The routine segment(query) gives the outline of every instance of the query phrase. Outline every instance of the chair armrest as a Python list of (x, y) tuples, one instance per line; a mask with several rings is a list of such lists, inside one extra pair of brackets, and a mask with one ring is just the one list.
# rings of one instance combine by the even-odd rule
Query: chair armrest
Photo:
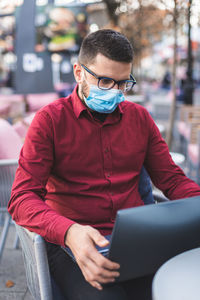
[(29, 230), (23, 227), (21, 227), (21, 231), (22, 229), (32, 241), (37, 243), (38, 242), (43, 243), (44, 241), (43, 237), (38, 234), (34, 232), (32, 232)]
[(48, 261), (45, 242), (43, 238), (39, 235), (33, 232), (31, 232), (23, 227), (15, 223), (16, 228), (21, 244), (24, 261), (25, 264), (27, 283), (30, 291), (34, 299), (38, 299), (45, 300), (43, 299), (53, 300), (52, 295), (51, 279), (49, 270)]
[(0, 159), (0, 166), (9, 166), (16, 165), (17, 167), (18, 163), (18, 159)]
[(154, 190), (153, 191), (153, 197), (155, 201), (156, 202), (161, 203), (159, 202), (164, 202), (169, 201), (169, 199), (163, 195), (160, 191)]

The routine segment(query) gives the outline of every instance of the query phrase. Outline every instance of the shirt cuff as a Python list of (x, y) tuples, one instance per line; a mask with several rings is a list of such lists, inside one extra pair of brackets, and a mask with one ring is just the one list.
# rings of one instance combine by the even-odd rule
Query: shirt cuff
[(50, 228), (50, 230), (49, 234), (47, 234), (46, 240), (51, 243), (54, 243), (63, 246), (65, 246), (65, 239), (66, 233), (70, 226), (77, 223), (65, 217), (61, 216), (59, 216), (56, 221), (56, 224), (55, 222), (52, 224), (53, 228)]

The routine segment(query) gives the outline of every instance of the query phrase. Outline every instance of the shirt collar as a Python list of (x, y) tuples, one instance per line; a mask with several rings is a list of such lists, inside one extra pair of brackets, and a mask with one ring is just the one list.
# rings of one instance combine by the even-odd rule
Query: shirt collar
[(78, 119), (79, 117), (83, 111), (87, 111), (87, 108), (82, 102), (78, 95), (78, 86), (77, 84), (72, 93), (72, 99), (73, 109), (75, 114)]
[[(77, 84), (72, 93), (72, 99), (73, 109), (75, 114), (78, 119), (83, 111), (88, 111), (87, 107), (85, 106), (81, 100), (78, 95), (78, 86)], [(119, 114), (123, 114), (124, 112), (122, 103), (121, 102), (118, 106), (118, 110)]]

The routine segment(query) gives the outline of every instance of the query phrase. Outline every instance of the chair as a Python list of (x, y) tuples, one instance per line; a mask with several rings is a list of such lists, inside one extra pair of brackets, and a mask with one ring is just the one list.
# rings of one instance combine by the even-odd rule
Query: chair
[[(18, 165), (18, 163), (17, 159), (4, 159), (6, 160), (1, 159), (0, 162), (0, 213), (1, 225), (3, 222), (3, 226), (2, 231), (0, 237), (0, 259), (1, 259), (7, 236), (11, 219), (10, 216), (7, 211), (7, 206), (10, 196), (12, 184), (14, 180), (15, 173)], [(18, 243), (16, 239), (14, 245), (15, 249), (16, 248)]]
[(27, 283), (29, 290), (35, 300), (54, 300), (52, 299), (61, 300), (66, 300), (66, 298), (63, 298), (59, 289), (53, 280), (51, 279), (49, 269), (45, 242), (43, 238), (39, 235), (33, 232), (31, 232), (21, 226), (20, 226), (15, 223), (17, 233), (19, 237), (22, 248), (22, 252), (23, 256), (26, 273)]
[[(0, 116), (6, 118), (11, 118), (11, 119), (23, 116), (23, 115), (25, 112), (25, 105), (24, 96), (20, 94), (1, 94), (0, 97), (0, 103), (2, 104), (0, 110)], [(3, 107), (6, 105), (8, 108), (7, 113), (2, 114), (3, 110)], [(5, 108), (4, 109), (5, 111)]]
[(15, 130), (12, 125), (10, 125), (8, 121), (5, 120), (0, 118), (0, 141), (1, 139), (0, 148), (0, 159), (16, 159), (20, 156), (19, 155), (22, 145), (22, 141), (20, 137)]
[[(18, 163), (17, 158), (18, 160), (19, 153), (22, 146), (22, 142), (20, 138), (11, 125), (4, 119), (0, 119), (0, 141), (1, 139), (0, 148), (0, 213), (1, 225), (3, 222), (3, 227), (0, 238), (0, 259), (1, 259), (6, 240), (11, 218), (7, 211), (7, 205), (10, 198), (11, 189), (15, 174)], [(17, 246), (17, 238), (14, 245), (16, 249)]]
[(29, 115), (13, 124), (13, 127), (17, 133), (21, 138), (23, 140), (24, 140), (29, 127), (35, 115), (35, 113), (30, 113)]
[(181, 146), (181, 151), (186, 157), (187, 159), (187, 148), (191, 138), (193, 134), (193, 129), (200, 124), (199, 118), (200, 116), (200, 106), (186, 105), (182, 105), (180, 108), (180, 113), (179, 120), (177, 124), (178, 134), (177, 138), (179, 139), (179, 142)]
[(190, 178), (199, 184), (200, 184), (200, 175), (199, 177), (200, 171), (200, 124), (195, 128), (195, 132), (193, 138), (188, 145), (187, 150), (187, 163), (188, 177)]
[(27, 101), (28, 111), (31, 112), (35, 112), (37, 111), (44, 106), (50, 103), (58, 98), (58, 97), (57, 93), (45, 93), (43, 94), (28, 94), (27, 97)]

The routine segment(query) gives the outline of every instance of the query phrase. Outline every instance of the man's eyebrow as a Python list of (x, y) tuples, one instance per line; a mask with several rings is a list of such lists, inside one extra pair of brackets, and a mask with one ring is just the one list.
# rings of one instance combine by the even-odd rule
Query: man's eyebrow
[(117, 80), (114, 78), (102, 75), (102, 76), (99, 75), (95, 73), (98, 77), (103, 78), (105, 78), (114, 80), (118, 82), (129, 80), (131, 80), (130, 75), (129, 78)]

